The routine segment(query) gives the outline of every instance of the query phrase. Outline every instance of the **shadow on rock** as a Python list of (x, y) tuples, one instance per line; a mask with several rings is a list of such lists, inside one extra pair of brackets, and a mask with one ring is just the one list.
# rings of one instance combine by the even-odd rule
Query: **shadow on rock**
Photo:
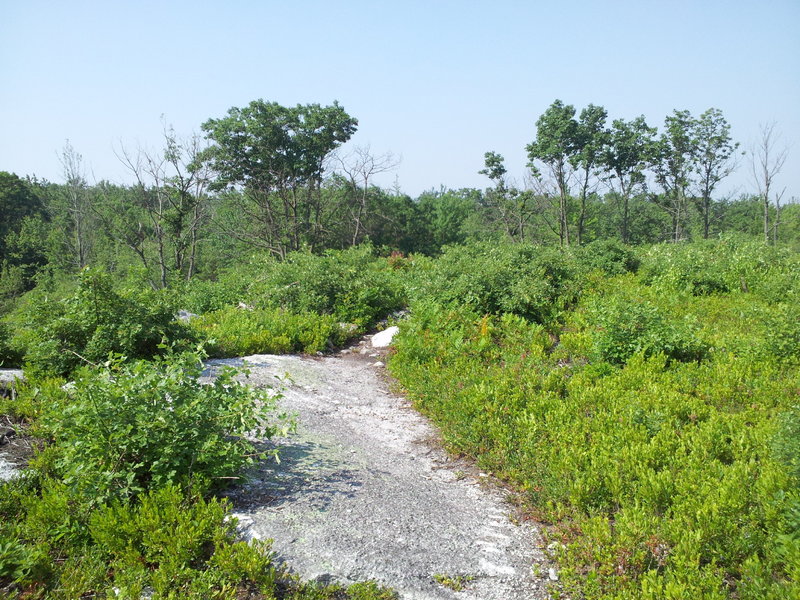
[(265, 443), (256, 445), (258, 450), (269, 452), (278, 447), (280, 463), (271, 458), (260, 461), (250, 470), (248, 482), (230, 491), (227, 495), (238, 509), (252, 510), (260, 508), (278, 509), (287, 504), (302, 504), (323, 512), (337, 497), (354, 498), (362, 484), (363, 470), (347, 462), (340, 448), (316, 441), (292, 439), (279, 444)]

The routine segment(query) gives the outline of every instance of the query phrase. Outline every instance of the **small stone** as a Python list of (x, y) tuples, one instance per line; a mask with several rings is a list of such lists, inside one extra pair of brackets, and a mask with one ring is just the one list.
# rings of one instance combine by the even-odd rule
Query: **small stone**
[(379, 367), (383, 367), (385, 366), (383, 362), (381, 361), (377, 361), (371, 366)]
[(549, 578), (550, 580), (554, 581), (558, 581), (559, 579), (555, 568), (550, 567), (548, 572)]
[(351, 352), (351, 350), (349, 349), (344, 349), (340, 351), (340, 354), (346, 355), (344, 354), (350, 354)]
[(187, 323), (199, 316), (184, 309), (178, 311), (176, 315), (176, 320)]
[(360, 354), (364, 355), (368, 354), (369, 350), (365, 347), (364, 347), (359, 351), (360, 353)]
[(16, 436), (16, 432), (15, 429), (8, 427), (0, 427), (0, 446), (5, 445), (8, 441)]

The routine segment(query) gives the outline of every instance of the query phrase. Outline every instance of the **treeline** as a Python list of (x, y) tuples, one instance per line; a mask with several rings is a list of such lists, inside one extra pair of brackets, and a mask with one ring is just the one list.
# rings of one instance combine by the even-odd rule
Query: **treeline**
[(5, 302), (34, 286), (37, 276), (76, 272), (90, 264), (127, 276), (133, 273), (157, 290), (200, 276), (212, 280), (221, 268), (254, 251), (265, 251), (282, 259), (291, 251), (342, 249), (369, 241), (377, 247), (409, 253), (438, 254), (444, 246), (488, 239), (568, 245), (610, 238), (633, 244), (715, 237), (728, 231), (760, 236), (770, 243), (800, 241), (800, 211), (794, 203), (783, 206), (774, 181), (784, 161), (771, 126), (764, 129), (760, 147), (751, 155), (756, 193), (734, 199), (717, 197), (720, 182), (735, 169), (741, 153), (720, 110), (710, 109), (695, 119), (688, 111), (673, 111), (660, 134), (642, 118), (609, 120), (605, 108), (591, 105), (581, 111), (556, 100), (536, 122), (534, 140), (526, 147), (530, 169), (522, 186), (508, 177), (502, 155), (487, 151), (483, 172), (491, 182), (489, 189), (431, 190), (416, 198), (375, 185), (374, 177), (397, 166), (391, 154), (377, 155), (362, 147), (345, 154), (341, 148), (359, 125), (339, 104), (287, 107), (258, 100), (201, 124), (205, 136), (180, 137), (166, 126), (160, 151), (121, 149), (118, 157), (131, 172), (134, 184), (89, 183), (80, 154), (67, 142), (62, 152), (63, 182), (57, 183), (0, 172), (0, 295)]

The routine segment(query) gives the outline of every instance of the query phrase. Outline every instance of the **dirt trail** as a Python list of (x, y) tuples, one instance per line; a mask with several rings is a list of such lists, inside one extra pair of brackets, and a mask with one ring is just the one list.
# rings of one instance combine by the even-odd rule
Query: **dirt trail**
[[(209, 366), (248, 364), (251, 386), (275, 385), (276, 378), (289, 374), (293, 382), (283, 391), (282, 407), (298, 416), (298, 433), (276, 442), (281, 448), (281, 464), (267, 463), (256, 468), (252, 481), (230, 493), (244, 537), (274, 540), (273, 551), (294, 571), (304, 578), (347, 583), (371, 578), (395, 588), (403, 599), (454, 599), (507, 600), (545, 598), (549, 569), (536, 528), (528, 524), (515, 524), (514, 509), (504, 501), (504, 495), (467, 464), (449, 458), (436, 443), (436, 430), (402, 398), (389, 392), (382, 368), (374, 365), (377, 359), (355, 353), (328, 357), (308, 357), (259, 355), (238, 359), (210, 361)], [(455, 591), (434, 578), (464, 581), (464, 590)]]

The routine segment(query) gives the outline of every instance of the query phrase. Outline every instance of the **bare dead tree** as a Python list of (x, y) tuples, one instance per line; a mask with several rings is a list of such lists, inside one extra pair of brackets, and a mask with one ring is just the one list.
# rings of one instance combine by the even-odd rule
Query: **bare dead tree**
[[(788, 147), (779, 145), (779, 135), (776, 131), (776, 123), (772, 122), (761, 126), (759, 138), (751, 150), (751, 168), (753, 179), (763, 206), (763, 230), (765, 242), (769, 244), (771, 231), (770, 218), (771, 201), (770, 195), (777, 176), (780, 172), (788, 156)], [(773, 233), (773, 243), (777, 238), (778, 214), (776, 214), (776, 219), (772, 225)], [(776, 213), (780, 212), (780, 201), (783, 192), (776, 196)]]
[(90, 248), (90, 236), (88, 224), (89, 216), (89, 196), (87, 183), (83, 165), (83, 158), (73, 147), (67, 139), (59, 157), (66, 186), (63, 187), (67, 214), (68, 214), (72, 231), (67, 234), (67, 245), (73, 256), (74, 265), (80, 270), (87, 265)]
[(399, 165), (399, 160), (390, 152), (378, 155), (373, 154), (368, 146), (357, 147), (351, 152), (344, 156), (335, 155), (338, 170), (347, 178), (350, 188), (351, 201), (347, 204), (353, 225), (351, 244), (356, 246), (364, 229), (364, 222), (368, 217), (368, 198), (370, 182), (375, 175), (393, 170)]
[(563, 206), (560, 191), (553, 180), (539, 177), (534, 173), (528, 172), (524, 178), (525, 187), (529, 194), (530, 201), (526, 218), (530, 221), (537, 215), (545, 225), (557, 238), (563, 234), (562, 210)]
[[(158, 287), (168, 287), (170, 273), (189, 280), (196, 271), (197, 250), (200, 239), (200, 230), (206, 219), (206, 191), (209, 180), (208, 167), (200, 158), (203, 147), (202, 139), (197, 134), (185, 139), (179, 139), (171, 127), (164, 125), (164, 149), (160, 153), (141, 148), (133, 152), (122, 146), (116, 156), (133, 175), (136, 181), (134, 188), (137, 203), (147, 217), (147, 226), (140, 222), (135, 227), (137, 234), (132, 236), (130, 231), (125, 231), (121, 237), (140, 258), (147, 268), (153, 261), (158, 265), (159, 276)], [(149, 237), (156, 253), (152, 261), (147, 257), (144, 237)]]

